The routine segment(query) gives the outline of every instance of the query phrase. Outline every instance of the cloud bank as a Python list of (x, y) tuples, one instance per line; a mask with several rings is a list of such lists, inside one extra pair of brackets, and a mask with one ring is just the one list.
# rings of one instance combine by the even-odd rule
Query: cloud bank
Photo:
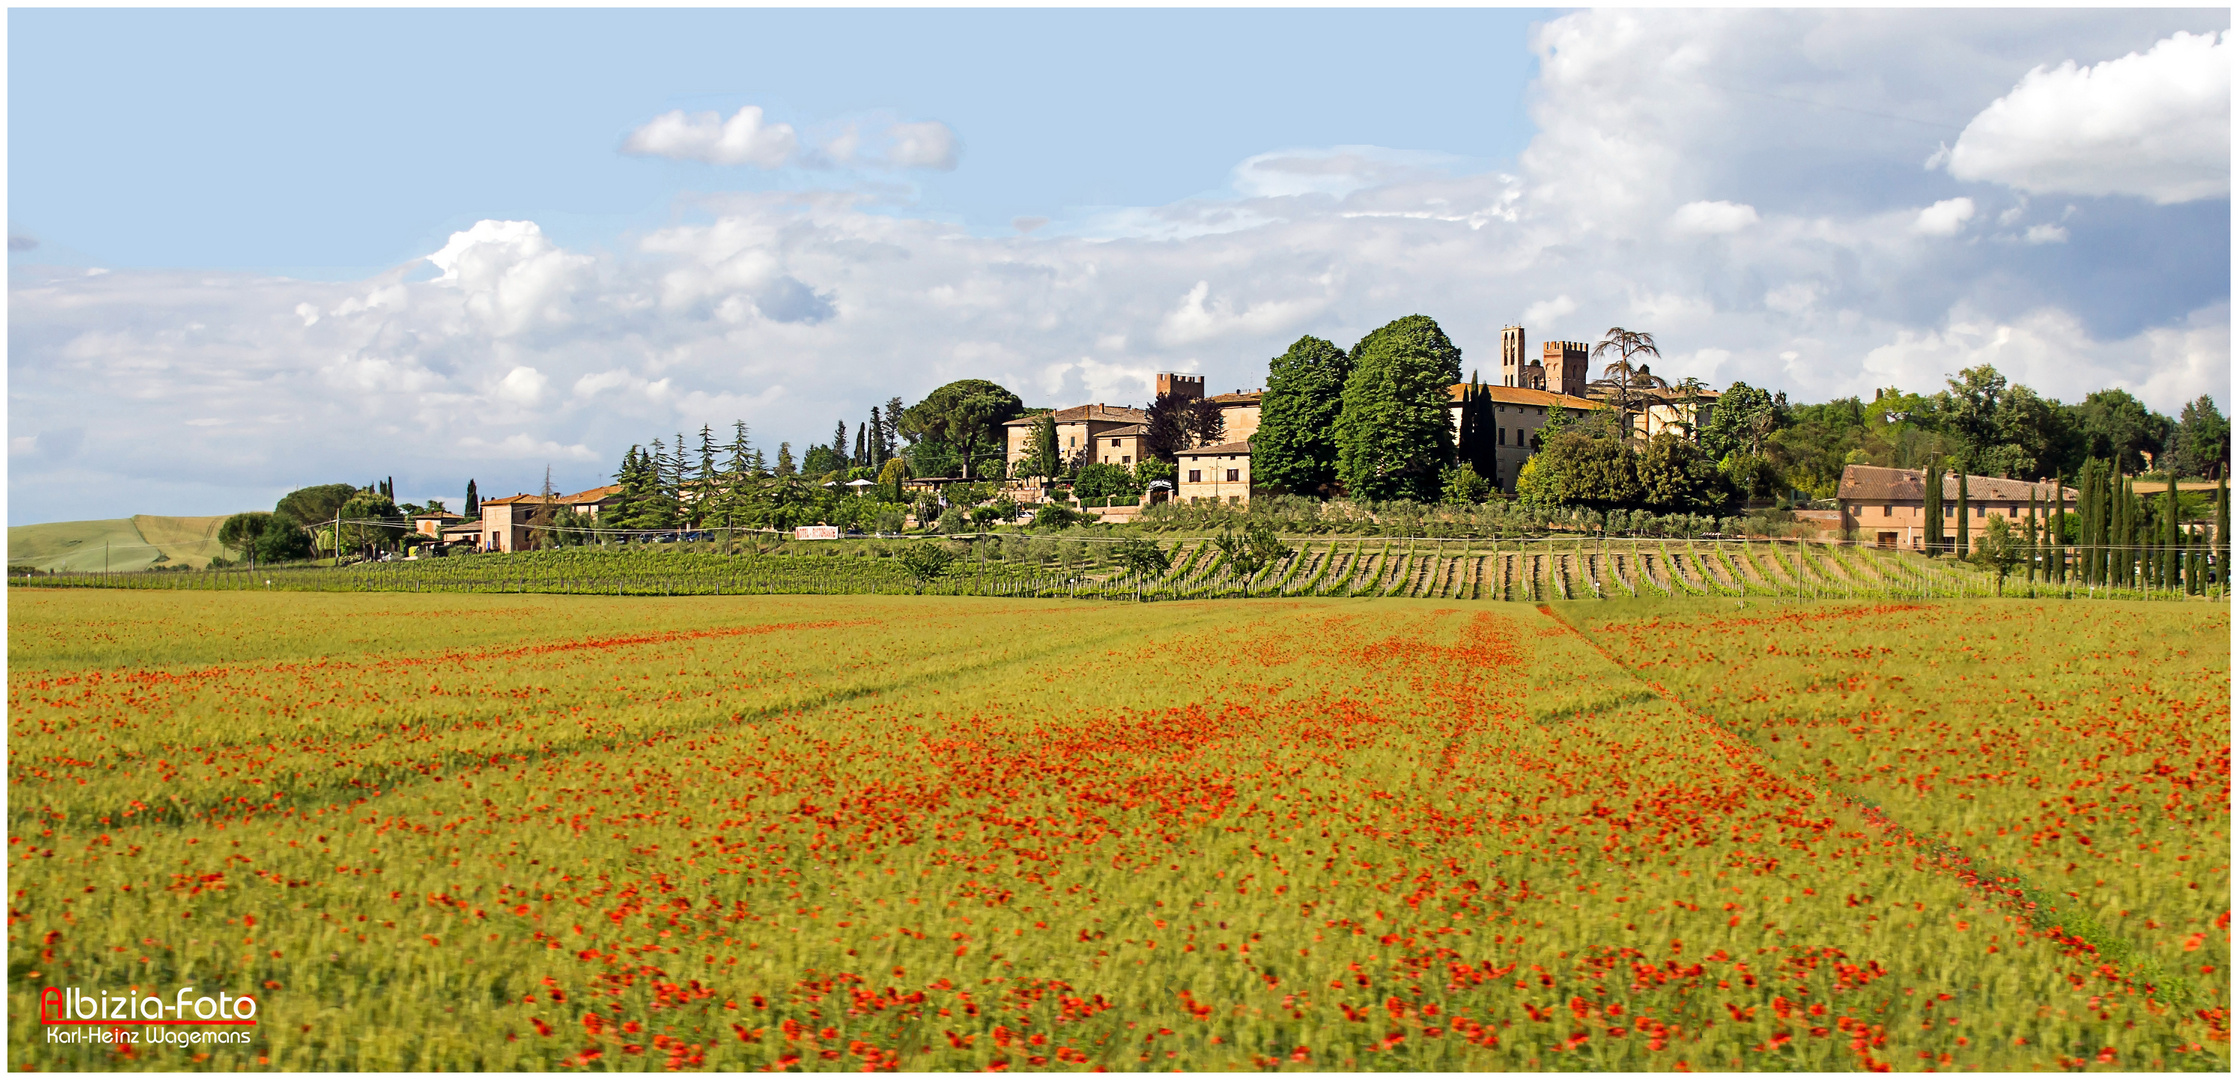
[(2228, 33), (2192, 34), (2179, 31), (2147, 50), (2085, 67), (2068, 60), (2055, 67), (2033, 67), (2009, 93), (1975, 116), (1947, 155), (1947, 169), (1956, 178), (1999, 182), (2030, 193), (2139, 196), (2164, 204), (2228, 197), (2231, 144), (2231, 56)]
[[(1246, 158), (1224, 192), (1158, 206), (1105, 208), (989, 236), (888, 208), (872, 193), (819, 189), (692, 196), (673, 223), (596, 250), (563, 248), (532, 221), (484, 221), (457, 232), (423, 260), (361, 283), (318, 283), (242, 274), (18, 269), (11, 283), (11, 520), (248, 508), (302, 483), (396, 475), (405, 496), (458, 495), (469, 476), (489, 495), (537, 487), (547, 463), (566, 486), (597, 484), (630, 444), (744, 418), (762, 443), (826, 441), (834, 421), (964, 376), (995, 379), (1037, 404), (1144, 401), (1155, 370), (1199, 371), (1219, 390), (1261, 385), (1267, 359), (1307, 332), (1348, 344), (1379, 324), (1417, 311), (1438, 317), (1476, 370), (1495, 368), (1499, 327), (1522, 320), (1532, 340), (1595, 339), (1610, 325), (1653, 331), (1666, 351), (1657, 373), (1769, 384), (1807, 401), (1894, 385), (1930, 391), (1961, 367), (1986, 361), (2056, 397), (2125, 385), (2162, 410), (2229, 387), (2228, 200), (2074, 196), (2058, 201), (1918, 167), (1948, 130), (1825, 110), (1827, 101), (1887, 117), (1976, 116), (2069, 57), (2080, 72), (2173, 38), (2164, 17), (2131, 13), (1687, 12), (1579, 12), (1541, 26), (1532, 42), (1542, 67), (1531, 105), (1541, 133), (1512, 170), (1471, 172), (1444, 154), (1365, 147), (1280, 150)], [(774, 160), (777, 124), (681, 114), (646, 140), (692, 160)], [(925, 131), (822, 150), (929, 168), (954, 159), (955, 143)]]

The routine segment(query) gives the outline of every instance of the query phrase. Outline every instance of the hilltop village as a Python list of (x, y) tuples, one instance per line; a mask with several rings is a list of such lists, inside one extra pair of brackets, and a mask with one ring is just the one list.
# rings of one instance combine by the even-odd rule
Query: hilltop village
[(1215, 392), (1198, 373), (1158, 372), (1146, 400), (1033, 407), (996, 382), (968, 378), (939, 387), (913, 406), (893, 397), (856, 426), (840, 421), (829, 444), (763, 450), (744, 422), (629, 447), (610, 484), (570, 493), (550, 488), (483, 499), (470, 479), (463, 506), (396, 504), (390, 483), (322, 485), (293, 493), (266, 520), (227, 525), (270, 562), (322, 552), (507, 552), (577, 544), (681, 540), (751, 530), (818, 536), (967, 531), (1030, 520), (1036, 526), (1168, 521), (1184, 507), (1250, 513), (1344, 512), (1370, 518), (1421, 507), (1488, 506), (1684, 519), (1684, 529), (1807, 530), (1916, 551), (1950, 543), (1961, 503), (1978, 519), (2057, 513), (2092, 469), (2108, 484), (2174, 474), (2187, 480), (2176, 514), (2198, 518), (2228, 462), (2228, 422), (2204, 395), (2174, 419), (2153, 413), (2122, 389), (2097, 391), (2075, 406), (2045, 399), (1986, 366), (1967, 370), (1933, 395), (1896, 390), (1809, 406), (1740, 381), (1721, 388), (1655, 370), (1663, 356), (1652, 333), (1613, 327), (1595, 341), (1532, 340), (1524, 326), (1502, 328), (1490, 378), (1471, 366), (1434, 320), (1418, 314), (1389, 323), (1347, 348), (1309, 335), (1269, 361), (1264, 386)]

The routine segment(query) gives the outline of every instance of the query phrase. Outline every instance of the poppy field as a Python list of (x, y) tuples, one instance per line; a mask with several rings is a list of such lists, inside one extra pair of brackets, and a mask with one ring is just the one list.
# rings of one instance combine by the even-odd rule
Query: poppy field
[[(1573, 604), (1314, 598), (1128, 604), (917, 596), (638, 596), (16, 590), (9, 612), (9, 1054), (14, 1069), (1063, 1070), (2228, 1070), (2229, 617), (2222, 604), (1640, 598)], [(257, 1024), (247, 1045), (56, 1045), (41, 1029), (44, 987), (170, 994), (182, 985), (256, 996)]]

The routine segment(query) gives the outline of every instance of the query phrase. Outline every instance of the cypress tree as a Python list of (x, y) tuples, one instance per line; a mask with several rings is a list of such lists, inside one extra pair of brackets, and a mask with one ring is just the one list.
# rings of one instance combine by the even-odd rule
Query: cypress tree
[(2112, 563), (2111, 545), (2113, 518), (2113, 494), (2111, 481), (2105, 462), (2095, 460), (2092, 474), (2091, 497), (2091, 585), (2104, 586), (2110, 583)]
[(475, 481), (471, 477), (466, 488), (464, 517), (471, 520), (478, 517), (479, 509), (479, 499)]
[(2100, 533), (2100, 480), (2098, 459), (2092, 458), (2087, 461), (2080, 475), (2078, 489), (2078, 539), (2081, 583), (2087, 586), (2095, 586), (2099, 583), (2100, 565), (2099, 555)]
[(2165, 521), (2162, 531), (2163, 550), (2160, 559), (2160, 587), (2170, 589), (2176, 587), (2178, 571), (2177, 555), (2181, 538), (2178, 520), (2179, 514), (2179, 503), (2175, 468), (2169, 467), (2163, 510)]
[(1961, 460), (1956, 470), (1957, 478), (1957, 486), (1955, 506), (1955, 514), (1957, 521), (1954, 556), (1963, 559), (1968, 555), (1969, 548), (1968, 489), (1967, 463)]
[(2047, 580), (2061, 584), (2067, 580), (2065, 560), (2066, 554), (2064, 537), (2061, 530), (2066, 509), (2065, 493), (2067, 487), (2064, 476), (2055, 474), (2052, 509), (2046, 530), (2051, 562), (2047, 565)]
[(2227, 593), (2231, 550), (2229, 535), (2229, 496), (2227, 475), (2219, 477), (2216, 494), (2214, 528), (2211, 551), (2215, 564), (2213, 571), (2219, 598)]
[(1923, 514), (1926, 519), (1924, 527), (1924, 540), (1927, 553), (1931, 556), (1941, 552), (1943, 543), (1942, 484), (1943, 473), (1940, 459), (1930, 461), (1928, 469), (1923, 473)]
[(2039, 495), (2033, 482), (2030, 487), (2030, 495), (2025, 528), (2026, 539), (2025, 548), (2027, 560), (2027, 581), (2030, 586), (2034, 585), (2038, 578), (2037, 567), (2040, 549), (2039, 538)]
[(1059, 476), (1062, 463), (1054, 412), (1044, 412), (1039, 418), (1034, 429), (1030, 461), (1031, 475), (1053, 480)]
[(2134, 589), (2144, 586), (2142, 550), (2146, 537), (2143, 520), (2143, 506), (2133, 477), (2123, 477), (2122, 482), (2123, 531), (2122, 540), (2124, 546), (2122, 568), (2122, 575), (2127, 587)]
[(2106, 527), (2110, 533), (2106, 547), (2106, 559), (2114, 564), (2106, 569), (2106, 583), (2117, 588), (2128, 588), (2128, 572), (2131, 568), (2131, 561), (2128, 557), (2128, 543), (2131, 539), (2128, 528), (2128, 477), (2116, 472), (2108, 483), (2113, 483), (2113, 503)]

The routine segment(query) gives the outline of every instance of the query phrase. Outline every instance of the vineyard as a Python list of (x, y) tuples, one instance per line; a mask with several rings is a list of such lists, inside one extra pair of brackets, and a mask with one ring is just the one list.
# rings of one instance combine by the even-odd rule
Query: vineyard
[[(2103, 603), (2087, 621), (2046, 603), (1633, 600), (1535, 605), (1362, 599), (1108, 605), (886, 596), (648, 597), (20, 590), (9, 605), (9, 1065), (20, 1070), (1045, 1070), (1476, 1071), (2229, 1070), (2229, 613), (2222, 605)], [(39, 1023), (43, 989), (169, 994), (183, 985), (257, 998), (247, 1045), (60, 1044)], [(1355, 579), (1379, 588), (1460, 565), (1371, 547)], [(1776, 572), (1769, 552), (1733, 553), (1727, 573)]]
[[(1917, 599), (1997, 596), (2140, 599), (2178, 599), (2224, 595), (2204, 547), (2169, 553), (2149, 547), (2069, 551), (2013, 569), (2005, 579), (1974, 563), (1852, 544), (1787, 540), (1585, 539), (1485, 540), (1376, 538), (1288, 540), (1288, 554), (1245, 573), (1212, 539), (1189, 539), (1164, 545), (1168, 568), (1151, 574), (1123, 568), (1113, 539), (984, 534), (968, 537), (778, 545), (775, 552), (573, 549), (275, 570), (42, 575), (10, 578), (15, 585), (144, 589), (462, 593), (506, 592), (616, 595), (907, 594), (1167, 600), (1260, 597), (1373, 597), (1529, 601), (1656, 597), (1767, 597)], [(901, 558), (913, 545), (946, 549), (951, 561), (934, 576), (914, 579)]]

